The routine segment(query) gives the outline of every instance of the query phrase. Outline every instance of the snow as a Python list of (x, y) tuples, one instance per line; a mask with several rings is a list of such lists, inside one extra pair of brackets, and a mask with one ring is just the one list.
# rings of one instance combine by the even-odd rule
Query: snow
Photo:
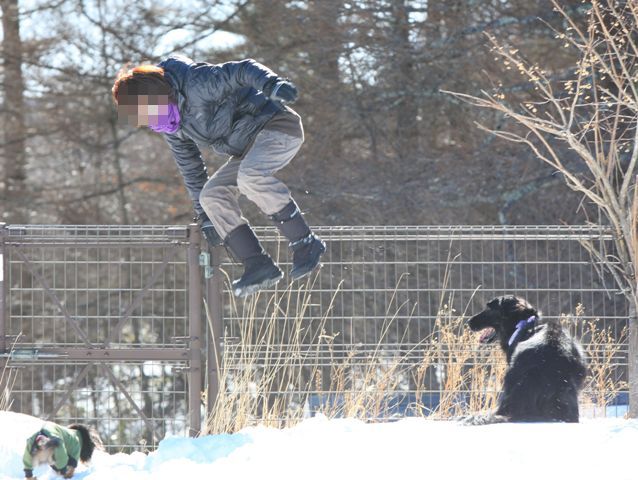
[[(236, 434), (209, 435), (198, 438), (169, 437), (161, 441), (157, 450), (147, 455), (140, 453), (111, 455), (98, 451), (89, 466), (80, 466), (74, 478), (81, 480), (188, 480), (197, 478), (216, 479), (357, 479), (426, 478), (487, 480), (512, 479), (518, 480), (571, 478), (582, 480), (607, 478), (615, 480), (638, 480), (638, 460), (635, 453), (638, 442), (638, 420), (608, 419), (585, 419), (579, 424), (501, 424), (467, 428), (452, 422), (409, 418), (390, 423), (372, 424), (350, 419), (331, 420), (318, 416), (286, 429), (259, 427), (247, 428)], [(23, 478), (21, 461), (25, 439), (40, 427), (42, 420), (16, 413), (0, 411), (0, 480)], [(60, 479), (45, 465), (35, 470), (38, 480)]]

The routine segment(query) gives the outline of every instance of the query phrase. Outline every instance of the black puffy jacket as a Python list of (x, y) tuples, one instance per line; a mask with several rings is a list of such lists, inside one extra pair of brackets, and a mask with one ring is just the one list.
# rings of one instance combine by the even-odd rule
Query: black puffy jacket
[(199, 195), (207, 179), (206, 167), (200, 153), (200, 147), (210, 147), (220, 154), (237, 156), (242, 155), (265, 124), (284, 107), (268, 99), (262, 92), (265, 86), (278, 78), (273, 71), (251, 59), (217, 65), (203, 62), (196, 63), (186, 57), (175, 55), (158, 64), (164, 69), (165, 77), (171, 85), (180, 114), (180, 129), (173, 134), (164, 134), (183, 178), (197, 214), (203, 213), (199, 200)]

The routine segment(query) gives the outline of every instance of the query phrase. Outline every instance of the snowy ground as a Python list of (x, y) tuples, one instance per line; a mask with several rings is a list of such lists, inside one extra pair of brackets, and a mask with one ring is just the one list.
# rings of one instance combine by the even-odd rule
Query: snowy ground
[[(152, 480), (321, 479), (451, 479), (492, 480), (587, 479), (638, 480), (638, 420), (586, 420), (579, 424), (505, 424), (477, 427), (465, 427), (449, 422), (434, 422), (421, 419), (407, 419), (387, 424), (367, 424), (354, 420), (330, 420), (320, 417), (307, 420), (291, 429), (248, 428), (237, 434), (209, 436), (194, 439), (173, 437), (162, 440), (157, 451), (145, 455), (141, 453), (109, 455), (98, 451), (89, 467), (80, 467), (74, 478), (81, 480)], [(41, 420), (21, 414), (0, 412), (0, 480), (23, 478), (21, 460), (25, 439), (40, 427)], [(51, 480), (56, 478), (48, 467), (39, 467), (35, 472), (39, 480)]]

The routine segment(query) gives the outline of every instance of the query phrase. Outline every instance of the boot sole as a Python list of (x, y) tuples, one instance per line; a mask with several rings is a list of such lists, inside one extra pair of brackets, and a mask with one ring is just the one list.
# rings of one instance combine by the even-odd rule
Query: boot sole
[(259, 291), (273, 286), (279, 282), (283, 277), (284, 275), (282, 271), (278, 276), (267, 279), (257, 284), (249, 285), (245, 287), (236, 288), (233, 290), (234, 296), (242, 298), (251, 295)]
[(320, 260), (321, 256), (326, 252), (326, 244), (322, 241), (321, 243), (322, 247), (317, 256), (316, 261), (309, 265), (303, 269), (299, 270), (293, 275), (293, 272), (290, 273), (291, 282), (293, 282), (304, 278), (311, 274), (314, 271), (319, 269), (323, 266)]
[(323, 264), (319, 262), (314, 266), (314, 267), (307, 270), (303, 271), (303, 273), (292, 276), (291, 274), (291, 281), (295, 281), (300, 280), (308, 276), (313, 272), (322, 268)]

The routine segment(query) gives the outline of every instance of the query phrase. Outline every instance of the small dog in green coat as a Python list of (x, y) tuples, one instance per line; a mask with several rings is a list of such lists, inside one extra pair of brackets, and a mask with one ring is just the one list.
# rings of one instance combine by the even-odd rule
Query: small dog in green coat
[(67, 428), (47, 421), (42, 428), (27, 439), (23, 460), (25, 478), (31, 480), (38, 480), (33, 475), (33, 468), (41, 464), (47, 464), (60, 475), (67, 479), (72, 478), (79, 461), (86, 463), (90, 460), (95, 449), (103, 449), (102, 443), (97, 433), (94, 429), (78, 424), (71, 425)]

